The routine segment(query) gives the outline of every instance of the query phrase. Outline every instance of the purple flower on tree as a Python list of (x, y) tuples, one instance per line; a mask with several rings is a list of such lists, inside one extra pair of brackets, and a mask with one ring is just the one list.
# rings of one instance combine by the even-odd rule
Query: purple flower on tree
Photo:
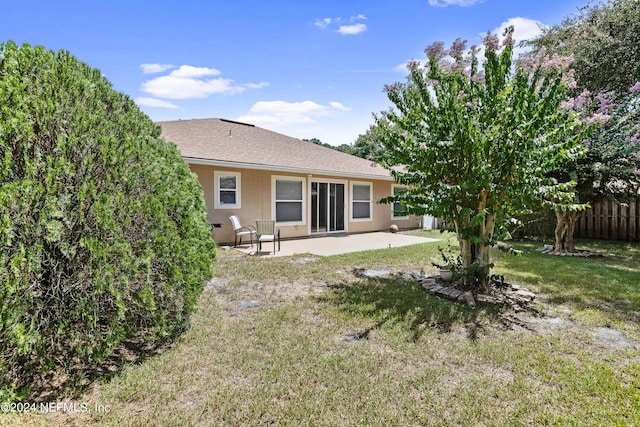
[(570, 56), (562, 56), (555, 53), (549, 58), (545, 58), (543, 65), (545, 69), (554, 69), (559, 71), (563, 71), (568, 69), (574, 59), (572, 55)]
[(575, 104), (574, 108), (577, 110), (580, 110), (584, 108), (584, 106), (590, 103), (590, 99), (591, 95), (590, 91), (589, 91), (585, 89), (581, 94), (577, 96), (575, 100)]
[(462, 59), (463, 53), (466, 47), (467, 40), (462, 40), (461, 38), (457, 38), (452, 44), (452, 45), (449, 51), (449, 56), (458, 60)]
[(576, 89), (577, 87), (577, 82), (575, 78), (575, 71), (574, 69), (570, 69), (563, 75), (563, 80), (568, 89)]
[(425, 49), (425, 53), (427, 57), (431, 60), (432, 58), (437, 60), (441, 59), (445, 56), (445, 52), (444, 43), (441, 41), (436, 41), (430, 45)]
[(611, 119), (611, 115), (610, 115), (603, 113), (595, 113), (595, 114), (588, 118), (587, 121), (590, 124), (598, 123), (602, 125), (603, 124), (607, 122)]
[(514, 26), (510, 26), (504, 29), (503, 35), (505, 38), (503, 41), (503, 46), (507, 47), (505, 46), (513, 47), (514, 42), (513, 38)]
[(565, 110), (573, 110), (573, 109), (575, 105), (575, 101), (567, 100), (561, 102), (560, 107), (561, 108)]
[(407, 64), (407, 68), (410, 72), (414, 71), (418, 69), (420, 65), (420, 62), (415, 60), (410, 60)]
[(604, 94), (601, 93), (596, 96), (599, 102), (597, 113), (609, 113), (615, 108), (615, 104), (608, 99)]
[(484, 44), (488, 50), (497, 51), (499, 48), (499, 43), (500, 45), (499, 39), (497, 35), (491, 32), (487, 32), (483, 39)]
[(632, 93), (640, 93), (640, 81), (639, 81), (634, 84), (634, 85), (629, 88), (629, 91)]
[(384, 85), (384, 90), (389, 93), (397, 92), (403, 89), (404, 85), (403, 84), (399, 82), (395, 82), (394, 84), (388, 85), (389, 84)]

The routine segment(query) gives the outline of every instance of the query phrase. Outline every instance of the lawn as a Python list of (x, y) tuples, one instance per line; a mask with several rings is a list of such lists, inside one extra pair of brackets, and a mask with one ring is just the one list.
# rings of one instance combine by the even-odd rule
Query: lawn
[[(322, 258), (310, 255), (267, 259), (243, 256), (233, 251), (219, 251), (215, 279), (204, 291), (190, 330), (176, 344), (139, 364), (127, 366), (118, 376), (95, 386), (75, 400), (91, 409), (86, 413), (0, 417), (0, 423), (136, 426), (287, 425), (333, 426), (442, 425), (502, 426), (507, 425), (640, 425), (640, 245), (580, 241), (578, 247), (598, 250), (609, 255), (592, 259), (557, 257), (537, 253), (540, 242), (512, 243), (525, 253), (517, 257), (496, 250), (496, 272), (538, 294), (535, 304), (525, 313), (479, 303), (476, 310), (429, 295), (410, 279), (408, 272), (436, 273), (428, 261), (446, 241)], [(364, 278), (353, 275), (354, 267), (391, 271), (391, 278)], [(96, 404), (109, 411), (93, 412)]]

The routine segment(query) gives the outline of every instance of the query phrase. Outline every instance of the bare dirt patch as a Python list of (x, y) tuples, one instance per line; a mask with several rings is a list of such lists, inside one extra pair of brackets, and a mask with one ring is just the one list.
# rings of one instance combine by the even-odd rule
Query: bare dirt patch
[(235, 284), (229, 279), (213, 279), (206, 284), (205, 289), (210, 291), (216, 300), (231, 311), (230, 315), (237, 316), (248, 310), (256, 309), (265, 306), (275, 306), (293, 302), (300, 299), (305, 299), (311, 296), (316, 296), (329, 288), (330, 284), (317, 280), (308, 283), (294, 282), (282, 282), (278, 283), (260, 282), (253, 282), (240, 285)]
[(615, 329), (606, 327), (597, 327), (590, 331), (598, 343), (599, 344), (611, 350), (617, 350), (635, 346), (640, 346), (638, 342), (633, 342), (625, 335), (621, 332)]

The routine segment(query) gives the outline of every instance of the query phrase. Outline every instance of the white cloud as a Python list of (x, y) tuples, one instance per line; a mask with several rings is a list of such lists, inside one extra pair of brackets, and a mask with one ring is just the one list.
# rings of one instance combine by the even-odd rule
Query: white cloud
[(143, 73), (146, 74), (151, 74), (158, 73), (162, 72), (171, 68), (173, 68), (173, 65), (167, 64), (159, 64), (155, 63), (153, 64), (141, 64), (140, 67)]
[(367, 20), (366, 16), (362, 14), (358, 14), (358, 15), (350, 17), (348, 21), (350, 24), (339, 25), (343, 22), (347, 22), (347, 20), (340, 17), (319, 19), (315, 21), (314, 25), (320, 28), (324, 29), (330, 26), (333, 28), (337, 27), (336, 32), (345, 35), (352, 35), (359, 34), (367, 30), (367, 25), (357, 21)]
[(326, 18), (322, 19), (317, 19), (314, 25), (321, 28), (326, 28), (330, 23), (331, 25), (332, 19), (330, 18)]
[(329, 104), (333, 109), (347, 112), (351, 110), (350, 108), (343, 105), (342, 103), (338, 102), (329, 102)]
[(134, 100), (138, 105), (152, 107), (161, 108), (176, 109), (180, 107), (170, 102), (154, 98), (144, 97), (139, 97)]
[(367, 27), (365, 24), (361, 23), (355, 23), (357, 24), (348, 25), (344, 25), (340, 26), (337, 32), (342, 34), (345, 35), (353, 35), (361, 33), (365, 31), (366, 31)]
[(142, 83), (141, 90), (157, 98), (174, 99), (186, 99), (205, 98), (214, 94), (234, 94), (241, 93), (249, 89), (258, 89), (267, 86), (268, 82), (254, 83), (248, 83), (240, 85), (234, 85), (233, 80), (219, 77), (221, 73), (218, 69), (203, 67), (196, 67), (187, 65), (183, 65), (167, 75), (157, 77)]
[(163, 76), (147, 81), (142, 84), (142, 90), (157, 97), (171, 99), (184, 99), (205, 98), (213, 94), (230, 94), (239, 93), (245, 90), (245, 88), (233, 86), (230, 79), (219, 78), (206, 80), (202, 80), (191, 78), (184, 78), (172, 76)]
[(203, 67), (195, 67), (187, 65), (182, 65), (178, 69), (171, 72), (170, 76), (182, 78), (187, 78), (209, 76), (217, 76), (221, 74), (219, 70), (211, 68)]
[(251, 83), (243, 84), (243, 87), (245, 87), (248, 89), (260, 89), (265, 87), (269, 85), (269, 82), (262, 82), (258, 83)]
[(464, 7), (469, 6), (482, 2), (484, 0), (428, 0), (429, 5), (439, 7), (446, 7), (451, 5), (455, 5)]
[(250, 109), (249, 114), (243, 115), (237, 118), (239, 121), (274, 127), (284, 127), (292, 125), (307, 124), (315, 123), (318, 118), (329, 116), (341, 112), (345, 112), (351, 109), (338, 102), (330, 102), (328, 106), (322, 105), (312, 101), (294, 102), (278, 101), (261, 101), (254, 104)]

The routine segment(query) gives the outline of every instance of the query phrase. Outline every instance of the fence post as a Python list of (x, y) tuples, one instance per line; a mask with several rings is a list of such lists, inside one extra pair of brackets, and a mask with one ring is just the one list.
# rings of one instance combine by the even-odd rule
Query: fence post
[(630, 240), (635, 241), (640, 240), (640, 236), (638, 234), (638, 224), (639, 220), (638, 215), (639, 209), (638, 211), (638, 206), (640, 203), (640, 198), (635, 198), (630, 201), (629, 206), (629, 218), (630, 216), (629, 225), (629, 232)]

